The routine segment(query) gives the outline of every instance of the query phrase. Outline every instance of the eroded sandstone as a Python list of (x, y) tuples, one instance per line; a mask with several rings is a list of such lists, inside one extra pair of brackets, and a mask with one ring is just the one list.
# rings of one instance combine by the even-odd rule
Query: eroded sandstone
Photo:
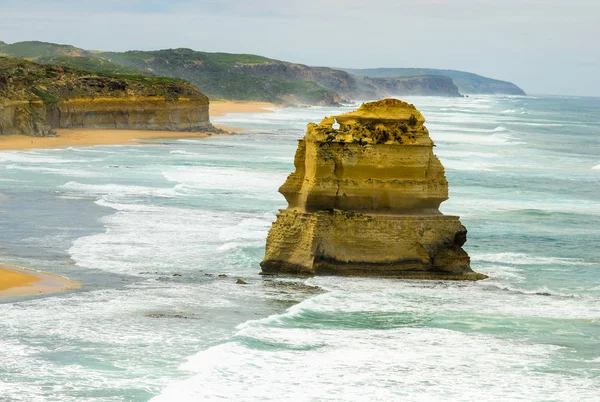
[(280, 211), (268, 235), (265, 257), (261, 264), (263, 274), (376, 276), (405, 278), (478, 280), (486, 277), (471, 270), (469, 256), (462, 248), (468, 232), (456, 216), (445, 216), (439, 210), (439, 205), (448, 198), (448, 185), (442, 164), (433, 152), (433, 143), (425, 126), (425, 119), (414, 106), (395, 99), (386, 100), (364, 104), (356, 111), (325, 119), (319, 124), (309, 123), (307, 133), (299, 143), (294, 162), (296, 169), (279, 189), (288, 202), (288, 208)]
[(52, 135), (53, 128), (132, 129), (171, 131), (216, 131), (209, 121), (208, 98), (191, 85), (183, 81), (159, 77), (145, 76), (108, 76), (94, 75), (84, 71), (57, 66), (36, 64), (28, 61), (0, 57), (0, 134), (21, 134), (37, 136)]

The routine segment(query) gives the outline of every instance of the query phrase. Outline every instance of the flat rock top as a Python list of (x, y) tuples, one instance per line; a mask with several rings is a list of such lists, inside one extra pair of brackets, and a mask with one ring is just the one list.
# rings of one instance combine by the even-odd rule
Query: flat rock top
[(426, 120), (421, 113), (417, 110), (415, 106), (406, 102), (396, 99), (389, 98), (374, 102), (363, 103), (357, 110), (336, 116), (335, 119), (341, 124), (351, 124), (357, 122), (390, 121), (407, 122), (413, 115), (419, 124), (423, 124)]

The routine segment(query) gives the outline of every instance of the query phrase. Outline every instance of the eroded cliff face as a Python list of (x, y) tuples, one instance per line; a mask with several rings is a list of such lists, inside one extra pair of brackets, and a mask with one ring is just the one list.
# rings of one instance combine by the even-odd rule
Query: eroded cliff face
[(129, 98), (76, 98), (47, 105), (40, 101), (0, 101), (0, 134), (21, 134), (35, 136), (44, 136), (53, 135), (53, 128), (126, 129), (173, 131), (211, 131), (215, 129), (209, 122), (208, 103), (186, 99), (180, 99), (176, 101), (169, 101), (159, 97), (147, 98), (131, 97)]
[(451, 78), (441, 76), (427, 75), (400, 78), (392, 77), (377, 77), (355, 76), (345, 71), (324, 67), (310, 67), (306, 65), (273, 61), (266, 63), (237, 63), (234, 70), (255, 77), (269, 77), (289, 81), (311, 81), (325, 88), (335, 92), (345, 99), (369, 99), (387, 96), (420, 95), (428, 96), (432, 95), (458, 97), (462, 96)]
[(81, 98), (71, 99), (60, 103), (54, 107), (48, 109), (47, 118), (48, 123), (53, 127), (72, 128), (80, 127), (101, 129), (108, 128), (178, 131), (202, 131), (211, 128), (209, 121), (208, 103), (188, 98), (180, 98), (175, 101), (170, 101), (161, 97), (131, 97), (129, 98)]
[(81, 71), (58, 66), (42, 65), (21, 60), (0, 58), (0, 134), (21, 134), (37, 136), (52, 135), (53, 128), (135, 129), (178, 131), (210, 131), (214, 129), (209, 121), (208, 98), (191, 85), (182, 81), (155, 77), (128, 76), (124, 78), (117, 76), (97, 76)]
[(448, 198), (448, 185), (442, 164), (433, 153), (433, 143), (425, 126), (423, 116), (414, 106), (395, 99), (386, 100), (364, 104), (356, 111), (325, 119), (319, 124), (309, 124), (306, 136), (299, 143), (294, 162), (296, 169), (279, 189), (289, 203), (287, 210), (281, 210), (268, 235), (265, 258), (261, 264), (264, 274), (315, 275), (328, 274), (433, 279), (454, 279), (477, 280), (486, 277), (471, 270), (469, 257), (462, 247), (466, 240), (467, 231), (456, 216), (444, 216), (439, 210), (439, 204)]

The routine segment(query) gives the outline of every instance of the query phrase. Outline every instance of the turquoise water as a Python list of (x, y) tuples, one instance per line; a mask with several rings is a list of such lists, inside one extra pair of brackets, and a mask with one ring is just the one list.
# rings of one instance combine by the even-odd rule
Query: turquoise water
[[(450, 182), (450, 200), (441, 205), (444, 213), (460, 215), (470, 234), (466, 247), (475, 270), (490, 275), (490, 279), (474, 283), (347, 278), (275, 279), (258, 276), (266, 235), (277, 210), (286, 204), (276, 190), (292, 169), (293, 152), (307, 122), (342, 111), (328, 108), (286, 109), (262, 114), (231, 114), (214, 120), (218, 123), (248, 128), (244, 135), (193, 140), (153, 141), (143, 145), (0, 152), (0, 260), (69, 276), (86, 284), (81, 291), (38, 298), (10, 299), (0, 301), (0, 401), (76, 401), (331, 400), (475, 401), (488, 400), (591, 401), (600, 399), (600, 116), (599, 98), (517, 97), (472, 97), (459, 99), (408, 97), (423, 113)], [(239, 277), (249, 285), (234, 284)]]

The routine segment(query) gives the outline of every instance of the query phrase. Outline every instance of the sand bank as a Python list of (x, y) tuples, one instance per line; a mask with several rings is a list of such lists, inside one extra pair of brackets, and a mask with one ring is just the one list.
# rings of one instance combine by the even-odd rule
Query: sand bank
[(33, 270), (9, 264), (0, 263), (0, 297), (36, 295), (44, 293), (62, 292), (82, 287), (80, 283), (57, 275)]
[[(193, 138), (201, 138), (210, 136), (215, 134), (203, 132), (181, 132), (163, 131), (84, 129), (55, 129), (59, 137), (34, 137), (22, 135), (0, 135), (0, 150), (17, 150), (41, 148), (55, 148), (73, 146), (111, 145), (128, 144), (141, 140), (154, 139)], [(210, 103), (210, 116), (219, 116), (229, 113), (251, 113), (270, 112), (269, 108), (277, 108), (277, 105), (265, 102), (247, 102), (217, 101)], [(238, 132), (244, 130), (239, 128), (217, 125), (216, 127), (229, 132)]]
[(221, 116), (227, 113), (257, 113), (272, 112), (271, 108), (277, 108), (282, 106), (266, 102), (253, 102), (219, 101), (210, 101), (209, 112), (211, 117)]
[[(40, 148), (53, 148), (73, 146), (109, 145), (128, 144), (133, 143), (139, 140), (152, 139), (185, 138), (201, 138), (210, 136), (215, 134), (203, 132), (183, 132), (161, 131), (129, 130), (80, 129), (55, 129), (59, 137), (34, 137), (22, 135), (0, 135), (0, 150), (16, 150)], [(219, 126), (217, 127), (229, 132), (240, 130), (231, 127)]]

